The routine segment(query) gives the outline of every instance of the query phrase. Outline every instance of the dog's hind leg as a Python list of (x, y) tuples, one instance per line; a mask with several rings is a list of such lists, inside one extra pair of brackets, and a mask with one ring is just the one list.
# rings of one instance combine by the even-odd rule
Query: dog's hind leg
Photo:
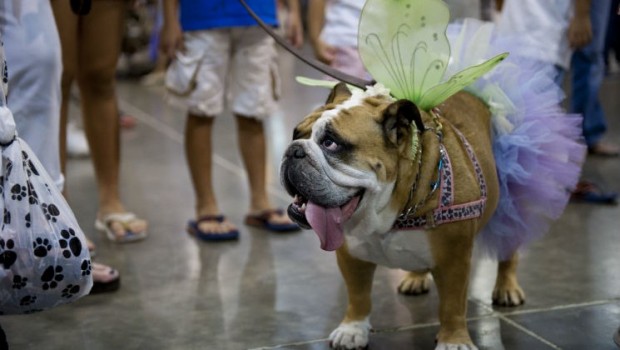
[(370, 329), (369, 317), (371, 310), (371, 295), (372, 283), (376, 266), (375, 264), (367, 262), (357, 259), (349, 254), (344, 246), (337, 250), (337, 260), (339, 268), (346, 284), (348, 295), (348, 307), (344, 318), (342, 322), (329, 336), (331, 346), (338, 349), (355, 349), (367, 347)]
[(466, 315), (467, 311), (467, 296), (474, 238), (473, 229), (464, 232), (462, 227), (454, 226), (447, 228), (445, 224), (440, 230), (432, 231), (427, 234), (430, 244), (435, 266), (432, 270), (433, 278), (437, 287), (440, 302), (439, 309), (440, 328), (437, 338), (437, 345), (436, 350), (458, 349), (467, 350), (477, 349), (470, 337), (467, 327)]
[(431, 275), (429, 270), (419, 270), (415, 271), (408, 271), (401, 281), (398, 287), (398, 292), (402, 294), (409, 295), (420, 295), (428, 293), (430, 289)]
[(501, 306), (517, 306), (522, 305), (525, 301), (525, 295), (518, 282), (516, 272), (518, 264), (518, 254), (516, 251), (508, 260), (500, 261), (498, 265), (498, 272), (494, 290), (492, 296), (493, 304)]

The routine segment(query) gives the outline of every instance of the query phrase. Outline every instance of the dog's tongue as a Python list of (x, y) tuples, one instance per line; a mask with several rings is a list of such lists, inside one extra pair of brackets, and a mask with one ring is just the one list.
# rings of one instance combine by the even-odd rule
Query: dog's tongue
[(345, 221), (349, 219), (356, 207), (359, 201), (359, 197), (356, 197), (340, 209), (340, 207), (332, 208), (325, 208), (309, 201), (307, 204), (305, 214), (310, 225), (319, 237), (322, 250), (331, 251), (338, 249), (344, 242), (344, 237), (342, 225)]
[(341, 208), (326, 208), (319, 206), (312, 202), (308, 202), (306, 208), (306, 218), (314, 231), (316, 232), (319, 237), (321, 244), (321, 249), (328, 251), (332, 251), (337, 249), (343, 244), (344, 240), (342, 225), (342, 221), (343, 217)]

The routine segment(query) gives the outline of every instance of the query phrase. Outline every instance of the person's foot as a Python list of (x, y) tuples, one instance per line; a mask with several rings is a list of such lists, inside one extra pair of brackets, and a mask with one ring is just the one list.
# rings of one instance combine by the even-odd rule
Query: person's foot
[(248, 214), (245, 219), (245, 224), (251, 226), (260, 228), (276, 232), (288, 232), (300, 230), (299, 226), (291, 220), (283, 210), (279, 209), (269, 209), (258, 212)]
[(196, 220), (190, 220), (187, 227), (188, 233), (202, 240), (209, 241), (226, 241), (238, 239), (239, 235), (237, 227), (233, 224), (223, 215), (204, 215)]
[(80, 129), (74, 124), (70, 122), (67, 125), (67, 129), (66, 152), (69, 157), (87, 157), (89, 154), (89, 148), (87, 140), (84, 131)]
[(580, 180), (572, 192), (570, 197), (571, 201), (580, 202), (586, 202), (598, 204), (604, 204), (617, 205), (617, 198), (618, 194), (615, 192), (607, 192), (601, 189), (598, 185), (590, 181)]
[(118, 271), (109, 266), (102, 264), (93, 262), (91, 271), (93, 279), (93, 286), (89, 294), (95, 294), (115, 291), (119, 289), (120, 285), (120, 275)]
[(588, 154), (606, 157), (616, 157), (620, 156), (620, 147), (614, 144), (603, 142), (599, 142), (595, 144), (588, 147)]
[(147, 229), (148, 225), (146, 221), (137, 217), (135, 214), (128, 212), (121, 212), (117, 213), (99, 214), (94, 226), (98, 229), (106, 233), (106, 237), (112, 241), (119, 243), (126, 243), (141, 240), (147, 237)]
[(121, 112), (119, 118), (120, 122), (120, 126), (125, 129), (130, 129), (136, 126), (137, 123), (136, 118), (128, 114)]

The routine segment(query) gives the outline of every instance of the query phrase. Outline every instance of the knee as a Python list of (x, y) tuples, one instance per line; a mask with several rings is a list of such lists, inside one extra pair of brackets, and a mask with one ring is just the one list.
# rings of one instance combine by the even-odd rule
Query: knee
[(81, 93), (87, 95), (96, 96), (100, 98), (104, 98), (113, 97), (114, 91), (115, 74), (116, 72), (115, 67), (110, 68), (95, 68), (81, 69), (78, 76), (78, 80), (80, 87)]

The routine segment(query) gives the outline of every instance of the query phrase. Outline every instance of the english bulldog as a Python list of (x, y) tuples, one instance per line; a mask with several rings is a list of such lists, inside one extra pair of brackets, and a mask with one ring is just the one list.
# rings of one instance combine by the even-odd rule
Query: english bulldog
[[(401, 293), (416, 294), (427, 291), (431, 273), (437, 287), (440, 300), (439, 314), (440, 324), (436, 349), (476, 349), (471, 340), (466, 323), (467, 294), (471, 261), (476, 235), (491, 217), (498, 203), (499, 187), (491, 145), (491, 114), (483, 102), (469, 93), (459, 92), (430, 112), (421, 111), (409, 100), (394, 100), (381, 85), (353, 92), (342, 82), (332, 89), (325, 105), (312, 112), (295, 127), (292, 141), (285, 151), (280, 170), (281, 183), (294, 199), (288, 208), (288, 216), (303, 228), (315, 230), (323, 250), (336, 251), (338, 265), (347, 287), (348, 305), (343, 321), (329, 336), (331, 346), (340, 349), (364, 348), (369, 341), (372, 279), (377, 264), (409, 271), (399, 288)], [(517, 258), (516, 253), (510, 260), (500, 263), (493, 301), (507, 305), (517, 305), (523, 302), (524, 296), (515, 276)]]

